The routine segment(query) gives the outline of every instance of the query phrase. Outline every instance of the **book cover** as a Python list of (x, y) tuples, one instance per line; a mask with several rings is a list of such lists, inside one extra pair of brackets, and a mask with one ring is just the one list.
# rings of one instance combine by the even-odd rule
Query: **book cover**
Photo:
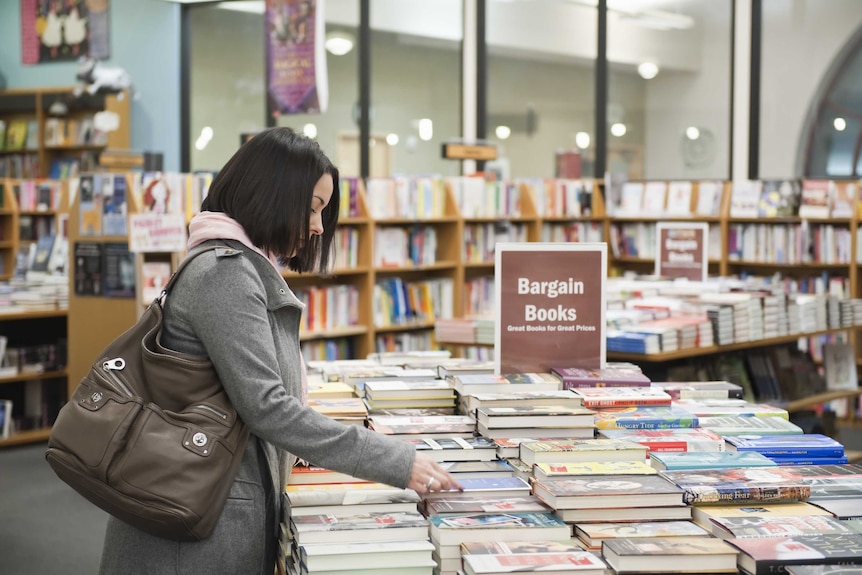
[(724, 437), (751, 434), (764, 435), (803, 434), (803, 429), (782, 417), (757, 417), (735, 416), (718, 416), (714, 417), (698, 417), (700, 427), (709, 429)]
[(785, 409), (767, 404), (753, 404), (743, 400), (729, 399), (688, 399), (674, 401), (672, 404), (700, 417), (742, 416), (747, 417), (780, 417), (789, 421), (789, 414)]
[(562, 380), (563, 389), (574, 389), (584, 387), (650, 387), (651, 383), (649, 378), (638, 370), (609, 368), (599, 369), (587, 369), (576, 367), (559, 366), (551, 368), (551, 372), (557, 374)]
[(732, 538), (726, 541), (741, 551), (738, 560), (739, 567), (752, 575), (763, 575), (778, 572), (790, 565), (809, 563), (855, 565), (862, 564), (862, 534), (855, 533), (829, 534), (784, 537)]
[(143, 304), (147, 305), (160, 296), (166, 285), (172, 273), (170, 262), (162, 262), (153, 261), (142, 263), (140, 268), (142, 285), (141, 292), (141, 299)]
[(467, 575), (494, 575), (506, 573), (517, 573), (539, 571), (544, 572), (562, 572), (566, 574), (601, 575), (605, 574), (605, 564), (593, 554), (581, 551), (550, 553), (537, 552), (517, 554), (468, 554), (463, 557), (464, 569)]
[(126, 177), (122, 175), (103, 175), (101, 179), (102, 185), (102, 221), (103, 235), (125, 236), (128, 234), (127, 211), (127, 184)]
[(433, 564), (431, 558), (434, 547), (430, 541), (417, 540), (415, 541), (394, 541), (366, 542), (336, 545), (322, 544), (306, 544), (295, 549), (304, 572), (315, 572), (339, 570), (348, 570), (362, 564), (362, 569), (403, 568), (422, 566), (429, 566)]
[(611, 429), (655, 429), (678, 428), (698, 428), (698, 417), (685, 409), (673, 405), (671, 406), (642, 406), (618, 408), (605, 408), (597, 410), (595, 414), (595, 425), (598, 430)]
[(760, 515), (748, 517), (718, 517), (710, 519), (719, 530), (713, 529), (717, 536), (724, 539), (735, 538), (762, 537), (792, 537), (800, 535), (814, 535), (830, 533), (854, 533), (856, 532), (833, 517), (817, 515), (807, 516), (770, 516)]
[(692, 507), (693, 520), (699, 525), (711, 531), (715, 531), (715, 524), (711, 519), (726, 517), (742, 517), (769, 516), (783, 517), (790, 516), (829, 516), (830, 513), (807, 502), (797, 502), (795, 503), (758, 504), (746, 504), (742, 505), (730, 504), (715, 505), (711, 504), (696, 505)]
[(74, 243), (73, 251), (74, 263), (73, 273), (74, 283), (74, 294), (84, 296), (101, 296), (103, 285), (103, 258), (102, 254), (103, 244), (96, 242), (89, 242), (79, 241)]
[(101, 180), (102, 176), (96, 175), (81, 175), (79, 182), (78, 193), (80, 197), (79, 202), (79, 234), (83, 236), (98, 236), (102, 234), (102, 193)]
[(736, 550), (722, 540), (702, 537), (658, 537), (629, 539), (617, 538), (604, 540), (602, 544), (602, 554), (610, 566), (618, 573), (650, 572), (667, 573), (693, 572), (736, 573)]
[(643, 461), (622, 461), (592, 462), (585, 462), (552, 464), (548, 463), (538, 463), (534, 465), (534, 474), (536, 478), (582, 475), (652, 475), (658, 472)]
[(468, 416), (455, 415), (451, 416), (414, 416), (373, 415), (368, 417), (368, 427), (379, 432), (391, 435), (433, 433), (441, 434), (450, 433), (473, 433), (476, 428), (475, 420)]
[(519, 458), (527, 464), (540, 463), (557, 463), (591, 461), (595, 462), (608, 461), (644, 461), (646, 457), (647, 447), (635, 442), (622, 439), (598, 438), (600, 439), (568, 440), (564, 439), (545, 441), (521, 442)]
[(404, 440), (413, 444), (419, 451), (439, 462), (485, 462), (492, 463), (496, 456), (497, 444), (493, 441), (484, 437), (442, 437), (438, 438), (405, 438)]
[(678, 506), (683, 504), (683, 490), (658, 475), (609, 477), (605, 475), (589, 475), (577, 477), (545, 479), (538, 478), (534, 484), (535, 495), (556, 509), (567, 509), (571, 508), (584, 509), (590, 508), (597, 509), (612, 508)]
[(328, 505), (358, 505), (384, 503), (400, 503), (405, 502), (418, 503), (419, 497), (417, 493), (411, 489), (405, 489), (393, 487), (378, 483), (356, 483), (350, 484), (287, 485), (284, 490), (285, 496), (293, 507), (306, 507)]
[(591, 549), (600, 549), (602, 541), (607, 539), (624, 538), (674, 537), (686, 536), (691, 537), (711, 537), (710, 533), (706, 530), (690, 521), (647, 521), (635, 523), (589, 523), (575, 524), (574, 529), (575, 535)]
[(809, 503), (831, 514), (837, 519), (846, 520), (857, 519), (862, 518), (862, 497), (857, 496), (855, 497), (847, 497), (841, 498), (833, 497), (827, 498), (815, 497), (808, 500)]
[(461, 543), (460, 550), (462, 555), (491, 554), (491, 555), (508, 554), (579, 552), (584, 549), (567, 540), (557, 541), (548, 540), (512, 541), (474, 541)]
[[(459, 477), (470, 477), (465, 474), (477, 473), (484, 473), (488, 476), (495, 476), (493, 474), (508, 476), (514, 475), (512, 466), (509, 462), (497, 459), (477, 461), (444, 461), (440, 462), (440, 467), (451, 473), (455, 474)], [(481, 477), (477, 475), (474, 477)]]
[(490, 429), (499, 428), (554, 427), (593, 427), (593, 411), (579, 406), (549, 405), (519, 405), (513, 406), (481, 407), (477, 409), (476, 416), (477, 422), (481, 423)]
[(844, 446), (830, 437), (820, 434), (784, 435), (752, 435), (726, 437), (727, 449), (731, 451), (753, 451), (769, 456), (780, 456), (785, 457), (801, 455), (812, 457), (844, 457)]
[(725, 450), (725, 439), (712, 431), (703, 427), (691, 428), (661, 429), (656, 430), (644, 429), (609, 429), (600, 431), (601, 436), (616, 439), (622, 439), (637, 442), (649, 448), (650, 452), (667, 453), (673, 452), (688, 453), (710, 453), (721, 452)]
[(856, 567), (848, 565), (788, 565), (785, 570), (790, 575), (860, 575), (860, 569)]
[(792, 502), (807, 498), (810, 494), (810, 488), (803, 483), (801, 474), (795, 472), (792, 467), (766, 467), (665, 471), (660, 471), (659, 474), (686, 491), (685, 502), (690, 504), (707, 503), (755, 502)]
[(583, 399), (584, 406), (590, 408), (617, 407), (660, 405), (667, 406), (671, 404), (672, 397), (663, 390), (653, 387), (595, 387), (593, 388), (576, 388), (571, 391)]
[(571, 534), (571, 527), (550, 513), (515, 513), (493, 514), (473, 514), (450, 516), (429, 516), (431, 540), (440, 545), (453, 545), (473, 541), (482, 541), (490, 538), (497, 541), (527, 540), (532, 538), (544, 540), (568, 539)]
[[(462, 488), (461, 493), (485, 497), (489, 497), (495, 494), (499, 494), (503, 496), (516, 495), (525, 495), (530, 493), (531, 489), (529, 484), (523, 478), (512, 476), (505, 476), (501, 477), (484, 477), (462, 478), (458, 480)], [(435, 492), (424, 496), (427, 498), (444, 498), (452, 496), (452, 492)]]
[(103, 259), (102, 266), (102, 294), (106, 297), (134, 298), (136, 294), (135, 254), (129, 251), (128, 244), (124, 243), (103, 243), (102, 248), (102, 255)]
[(534, 391), (552, 391), (561, 389), (561, 380), (550, 373), (520, 373), (518, 374), (503, 374), (499, 375), (489, 374), (465, 374), (452, 377), (453, 388), (463, 395), (475, 393), (500, 393)]
[(725, 381), (694, 381), (660, 382), (652, 381), (651, 386), (662, 390), (670, 395), (672, 400), (687, 399), (743, 399), (743, 387), (734, 383)]
[(685, 470), (742, 467), (773, 467), (778, 465), (775, 461), (757, 452), (725, 452), (710, 453), (671, 453), (649, 452), (652, 467), (659, 470)]

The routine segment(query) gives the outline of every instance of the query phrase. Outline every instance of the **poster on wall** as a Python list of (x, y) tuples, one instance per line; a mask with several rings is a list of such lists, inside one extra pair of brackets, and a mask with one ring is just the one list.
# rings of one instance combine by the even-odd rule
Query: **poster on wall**
[(270, 118), (291, 114), (315, 114), (325, 112), (328, 101), (328, 90), (324, 33), (325, 29), (324, 0), (266, 0), (265, 26), (266, 40), (266, 52), (267, 112)]
[(495, 247), (496, 330), (495, 337), (495, 373), (503, 374), (548, 372), (554, 367), (574, 367), (597, 369), (605, 366), (606, 358), (605, 329), (605, 286), (607, 275), (607, 243), (532, 243), (497, 243)]
[(107, 59), (109, 55), (109, 0), (21, 0), (22, 64), (74, 61), (83, 56), (98, 59)]

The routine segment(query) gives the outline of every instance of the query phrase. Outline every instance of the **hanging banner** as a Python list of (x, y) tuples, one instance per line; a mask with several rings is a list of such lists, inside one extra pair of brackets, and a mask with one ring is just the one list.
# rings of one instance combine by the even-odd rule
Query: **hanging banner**
[(312, 114), (325, 112), (328, 101), (328, 88), (324, 37), (325, 31), (324, 0), (266, 0), (265, 20), (266, 24), (267, 110), (270, 117), (275, 118), (285, 114)]
[(553, 367), (577, 367), (595, 369), (604, 367), (606, 358), (605, 325), (607, 262), (607, 245), (603, 243), (537, 243), (497, 243), (495, 249), (495, 279), (497, 318), (495, 340), (495, 373), (503, 374), (548, 372)]
[(660, 277), (677, 278), (684, 278), (694, 281), (706, 281), (708, 273), (708, 243), (709, 233), (708, 222), (657, 222), (655, 274)]
[(96, 59), (106, 59), (110, 56), (109, 43), (109, 0), (20, 0), (22, 64), (34, 64), (67, 61), (75, 61), (84, 56)]

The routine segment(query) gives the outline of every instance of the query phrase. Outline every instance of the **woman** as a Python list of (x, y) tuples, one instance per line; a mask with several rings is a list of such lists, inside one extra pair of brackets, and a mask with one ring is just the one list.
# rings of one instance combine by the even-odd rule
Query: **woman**
[(422, 493), (460, 488), (448, 473), (409, 444), (357, 426), (342, 425), (306, 406), (306, 379), (299, 346), (299, 329), (302, 305), (284, 281), (277, 263), (299, 272), (326, 271), (338, 213), (339, 200), (338, 171), (314, 142), (286, 128), (272, 128), (257, 135), (239, 149), (213, 181), (201, 212), (190, 221), (188, 249), (211, 243), (228, 246), (199, 255), (185, 268), (165, 302), (163, 344), (171, 349), (210, 357), (238, 414), (251, 430), (250, 439), (223, 513), (211, 537), (201, 542), (179, 542), (151, 536), (110, 517), (99, 572), (106, 575), (159, 574), (272, 574), (275, 562), (281, 492), (296, 456), (314, 464), (369, 480), (412, 489)]

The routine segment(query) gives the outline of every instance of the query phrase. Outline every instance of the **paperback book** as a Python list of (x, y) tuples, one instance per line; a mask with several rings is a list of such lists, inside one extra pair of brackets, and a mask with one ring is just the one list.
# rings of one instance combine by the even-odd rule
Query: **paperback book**
[(313, 572), (352, 569), (359, 565), (364, 569), (428, 566), (433, 566), (431, 555), (434, 548), (433, 544), (427, 540), (367, 542), (335, 545), (325, 544), (306, 544), (297, 548), (299, 560), (304, 571)]
[(404, 439), (415, 446), (417, 450), (439, 462), (472, 461), (490, 461), (495, 459), (497, 446), (492, 440), (482, 437), (441, 437), (436, 439), (432, 438), (424, 438)]
[(628, 539), (633, 538), (674, 537), (686, 536), (691, 537), (711, 537), (710, 533), (706, 530), (690, 521), (653, 521), (651, 522), (625, 523), (591, 523), (575, 524), (574, 529), (575, 536), (591, 550), (600, 550), (604, 540), (620, 538)]
[(654, 382), (650, 385), (667, 393), (673, 400), (688, 399), (743, 399), (743, 390), (742, 386), (726, 381), (699, 381), (677, 382)]
[(571, 391), (583, 399), (584, 406), (590, 408), (617, 407), (624, 407), (646, 405), (671, 405), (671, 398), (669, 394), (655, 387), (595, 387), (593, 388), (576, 388)]
[(417, 512), (379, 513), (365, 513), (341, 517), (329, 515), (314, 515), (298, 517), (292, 516), (290, 520), (291, 530), (298, 545), (313, 543), (350, 543), (386, 541), (421, 540), (427, 537), (428, 523), (424, 516)]
[(490, 429), (501, 428), (556, 427), (593, 427), (593, 411), (582, 407), (569, 407), (558, 405), (524, 405), (520, 406), (500, 407), (481, 407), (477, 409), (476, 416), (477, 422)]
[(507, 573), (516, 573), (540, 571), (557, 573), (559, 575), (605, 575), (605, 564), (593, 554), (582, 551), (570, 552), (537, 552), (514, 554), (468, 554), (463, 557), (464, 572), (468, 575), (497, 575)]
[(674, 406), (637, 406), (639, 407), (607, 408), (597, 410), (595, 414), (595, 425), (598, 430), (611, 429), (656, 429), (679, 428), (698, 428), (698, 417), (684, 409)]
[(756, 417), (734, 416), (722, 416), (718, 417), (698, 417), (700, 427), (707, 428), (724, 437), (731, 436), (756, 434), (761, 435), (784, 435), (803, 434), (802, 429), (788, 420), (781, 417)]
[(497, 541), (556, 540), (568, 540), (571, 535), (571, 527), (550, 513), (507, 513), (503, 514), (471, 514), (451, 516), (429, 516), (431, 540), (440, 545), (457, 545), (467, 542), (491, 540)]
[(826, 457), (834, 458), (844, 456), (844, 448), (842, 444), (830, 437), (820, 434), (802, 434), (800, 435), (749, 435), (730, 437), (726, 437), (727, 451), (740, 451), (757, 452), (767, 456), (777, 456), (783, 458), (789, 458), (793, 456)]
[(672, 453), (650, 452), (649, 457), (653, 468), (660, 470), (686, 470), (754, 467), (773, 467), (778, 465), (775, 461), (757, 452), (726, 452), (704, 453)]
[(623, 461), (589, 462), (551, 464), (547, 463), (539, 463), (534, 465), (533, 470), (536, 479), (583, 475), (653, 475), (658, 472), (643, 461)]
[(719, 517), (711, 519), (714, 524), (713, 533), (723, 539), (756, 537), (794, 537), (800, 535), (815, 535), (829, 533), (854, 533), (856, 532), (833, 517), (816, 515), (808, 516), (768, 516), (760, 515), (749, 517)]
[(737, 553), (735, 549), (719, 539), (699, 537), (676, 537), (660, 538), (609, 539), (602, 542), (602, 554), (610, 566), (618, 573), (735, 573), (737, 569)]
[(658, 430), (636, 429), (608, 429), (599, 431), (600, 435), (608, 438), (632, 441), (639, 443), (649, 449), (650, 453), (670, 453), (674, 452), (687, 453), (716, 453), (725, 451), (725, 440), (714, 432), (704, 428), (699, 427), (695, 428), (683, 428)]
[(714, 520), (718, 518), (738, 517), (742, 518), (761, 517), (812, 516), (830, 516), (828, 512), (806, 502), (798, 502), (794, 503), (758, 504), (745, 504), (741, 505), (729, 504), (712, 505), (708, 504), (699, 504), (692, 507), (692, 517), (694, 522), (718, 536), (719, 531)]
[(450, 496), (430, 499), (426, 499), (423, 504), (423, 511), (429, 516), (471, 515), (485, 513), (503, 514), (508, 513), (547, 513), (553, 510), (533, 495), (527, 494), (519, 496), (499, 496), (481, 497), (472, 495), (466, 496), (462, 494), (454, 494)]
[[(463, 478), (458, 480), (462, 488), (461, 494), (479, 497), (485, 497), (498, 496), (502, 497), (515, 496), (521, 496), (529, 494), (531, 490), (529, 483), (519, 477), (511, 476), (507, 477), (479, 478)], [(451, 497), (454, 492), (440, 491), (425, 495), (426, 499)]]
[(488, 374), (473, 374), (455, 375), (451, 379), (454, 388), (460, 395), (468, 395), (474, 393), (500, 393), (542, 391), (555, 391), (561, 389), (561, 382), (559, 378), (549, 373), (522, 373), (518, 374), (504, 374), (500, 375)]
[(593, 370), (576, 367), (559, 366), (551, 368), (552, 373), (557, 374), (562, 380), (563, 389), (570, 389), (598, 387), (650, 387), (650, 379), (640, 371), (633, 369), (606, 368)]

